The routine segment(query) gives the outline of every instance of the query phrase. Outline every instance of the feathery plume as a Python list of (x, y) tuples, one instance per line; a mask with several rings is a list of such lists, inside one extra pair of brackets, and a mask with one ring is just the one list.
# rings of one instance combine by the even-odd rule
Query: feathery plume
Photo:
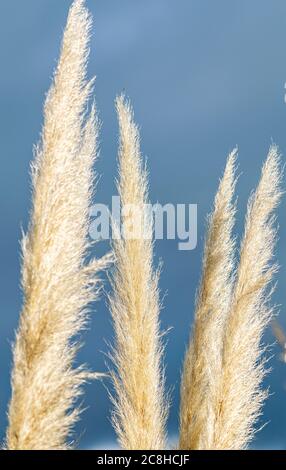
[(261, 382), (266, 372), (265, 367), (265, 360), (262, 356), (264, 349), (261, 344), (262, 335), (272, 316), (272, 309), (269, 305), (271, 290), (269, 286), (277, 267), (272, 261), (276, 238), (276, 232), (274, 212), (281, 197), (281, 191), (280, 187), (282, 175), (279, 152), (275, 146), (271, 146), (268, 156), (262, 170), (261, 178), (256, 191), (249, 201), (237, 275), (232, 302), (226, 327), (222, 359), (222, 370), (217, 400), (213, 449), (245, 449), (255, 433), (255, 425), (261, 413), (261, 409), (264, 401), (267, 396), (267, 391), (261, 389)]
[(221, 371), (221, 357), (224, 328), (231, 298), (234, 261), (234, 241), (232, 235), (235, 216), (235, 209), (233, 201), (235, 186), (235, 169), (237, 149), (230, 154), (215, 199), (214, 208), (209, 218), (204, 252), (202, 277), (196, 303), (194, 330), (185, 358), (181, 388), (180, 435), (180, 449), (211, 449), (213, 442), (214, 425), (218, 378)]
[(47, 97), (44, 110), (44, 122), (41, 143), (36, 150), (35, 161), (32, 168), (33, 184), (33, 205), (28, 235), (23, 238), (23, 260), (22, 281), (24, 296), (24, 303), (14, 349), (14, 367), (12, 377), (12, 397), (9, 409), (9, 422), (6, 440), (7, 448), (11, 450), (25, 450), (64, 449), (68, 447), (67, 440), (80, 411), (74, 403), (81, 394), (81, 386), (90, 375), (83, 367), (73, 368), (74, 357), (79, 346), (75, 338), (85, 325), (87, 317), (86, 307), (98, 294), (98, 271), (105, 266), (107, 259), (95, 260), (86, 265), (84, 261), (90, 245), (87, 238), (88, 228), (89, 206), (92, 194), (93, 176), (92, 168), (96, 154), (97, 123), (94, 106), (87, 117), (87, 105), (93, 83), (85, 81), (91, 19), (83, 0), (75, 0), (70, 10), (63, 40), (60, 58), (52, 86)]
[(162, 350), (159, 327), (158, 272), (153, 272), (153, 253), (152, 232), (147, 211), (148, 194), (146, 170), (142, 168), (139, 140), (139, 133), (133, 119), (133, 111), (121, 96), (116, 102), (120, 128), (119, 173), (118, 186), (123, 212), (132, 211), (121, 218), (124, 236), (114, 242), (116, 265), (113, 281), (113, 296), (111, 300), (111, 310), (114, 323), (116, 342), (112, 356), (117, 370), (112, 374), (116, 395), (113, 401), (115, 406), (114, 424), (121, 446), (126, 449), (165, 449), (165, 437), (166, 407), (164, 401), (164, 379), (161, 367)]

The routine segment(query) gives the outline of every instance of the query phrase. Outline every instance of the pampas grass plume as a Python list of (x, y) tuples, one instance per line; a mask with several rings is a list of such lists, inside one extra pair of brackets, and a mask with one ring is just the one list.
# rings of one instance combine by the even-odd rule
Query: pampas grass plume
[[(158, 274), (153, 267), (153, 246), (147, 212), (145, 205), (148, 201), (147, 178), (146, 172), (142, 165), (139, 143), (139, 132), (134, 122), (132, 109), (122, 96), (116, 102), (120, 128), (119, 179), (118, 184), (122, 207), (133, 203), (141, 218), (140, 222), (123, 218), (122, 223), (124, 232), (130, 223), (137, 224), (137, 238), (126, 237), (114, 241), (114, 249), (116, 265), (113, 281), (113, 294), (111, 300), (111, 308), (115, 331), (115, 344), (113, 355), (116, 371), (112, 374), (116, 395), (114, 399), (115, 410), (113, 419), (115, 428), (122, 448), (131, 450), (138, 449), (165, 449), (165, 432), (166, 408), (163, 388), (164, 380), (161, 364), (162, 350), (159, 327), (159, 317)], [(145, 238), (144, 233), (150, 235)]]
[(210, 449), (213, 444), (213, 440), (217, 386), (217, 378), (221, 371), (221, 361), (222, 339), (227, 315), (231, 298), (234, 261), (234, 243), (232, 235), (235, 213), (235, 209), (233, 201), (235, 185), (235, 173), (236, 149), (229, 156), (223, 177), (221, 181), (215, 199), (214, 208), (209, 218), (204, 254), (201, 284), (197, 296), (194, 327), (189, 346), (186, 353), (181, 386), (180, 435), (180, 449)]
[(81, 395), (81, 385), (91, 376), (83, 367), (73, 368), (74, 357), (79, 346), (74, 339), (85, 325), (87, 317), (86, 306), (98, 296), (98, 271), (105, 266), (107, 259), (95, 260), (86, 265), (84, 261), (90, 245), (88, 241), (88, 218), (94, 180), (92, 168), (96, 154), (97, 123), (94, 106), (86, 120), (87, 102), (92, 89), (92, 83), (85, 80), (91, 20), (82, 0), (75, 0), (70, 11), (64, 36), (60, 58), (52, 86), (46, 100), (44, 112), (44, 123), (41, 142), (37, 149), (33, 169), (33, 204), (29, 230), (23, 241), (23, 266), (22, 279), (24, 303), (14, 349), (14, 365), (12, 377), (12, 397), (9, 408), (6, 447), (11, 450), (66, 449), (69, 445), (68, 439), (80, 412), (74, 401)]
[(265, 360), (262, 355), (265, 349), (261, 344), (263, 332), (271, 320), (273, 308), (269, 305), (270, 295), (272, 290), (269, 286), (277, 269), (276, 264), (272, 262), (276, 238), (276, 232), (274, 212), (281, 198), (281, 186), (282, 172), (280, 164), (280, 157), (277, 147), (273, 145), (270, 150), (262, 171), (259, 184), (255, 192), (251, 197), (248, 205), (244, 235), (241, 246), (240, 258), (231, 306), (225, 333), (222, 361), (222, 371), (220, 389), (217, 400), (214, 449), (243, 449), (247, 447), (255, 435), (255, 425), (261, 413), (262, 406), (268, 394), (261, 386), (262, 380), (266, 373)]
[(234, 220), (234, 209), (231, 203), (234, 187), (234, 153), (230, 158), (216, 198), (214, 210), (210, 220), (204, 258), (202, 280), (196, 307), (194, 332), (186, 356), (182, 380), (181, 399), (181, 420), (180, 449), (243, 449), (247, 447), (254, 436), (257, 421), (261, 413), (263, 403), (268, 395), (261, 387), (262, 380), (266, 372), (265, 361), (263, 357), (262, 335), (272, 316), (272, 309), (269, 303), (271, 291), (270, 285), (277, 268), (272, 261), (276, 238), (276, 232), (274, 212), (280, 200), (282, 171), (280, 167), (280, 157), (276, 147), (272, 146), (262, 170), (259, 184), (248, 205), (244, 235), (241, 246), (239, 265), (234, 278), (233, 271), (234, 246), (231, 232)]

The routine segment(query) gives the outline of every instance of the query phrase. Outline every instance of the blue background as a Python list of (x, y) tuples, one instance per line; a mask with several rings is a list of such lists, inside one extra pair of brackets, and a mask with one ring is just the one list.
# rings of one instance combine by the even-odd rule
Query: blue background
[[(125, 89), (133, 103), (137, 119), (142, 131), (142, 149), (148, 160), (152, 203), (198, 203), (198, 249), (187, 252), (178, 252), (177, 241), (157, 241), (156, 258), (164, 261), (160, 287), (165, 296), (162, 314), (162, 328), (174, 327), (169, 333), (166, 351), (167, 386), (174, 388), (169, 424), (170, 440), (177, 435), (178, 397), (180, 370), (192, 320), (195, 292), (199, 280), (206, 214), (210, 211), (218, 180), (222, 173), (227, 154), (235, 145), (239, 146), (239, 169), (237, 235), (241, 235), (247, 198), (258, 181), (260, 169), (272, 139), (279, 145), (282, 153), (286, 153), (286, 105), (284, 101), (286, 74), (286, 4), (284, 0), (215, 0), (88, 0), (87, 4), (95, 17), (89, 75), (97, 74), (96, 97), (102, 122), (101, 157), (96, 170), (102, 175), (98, 188), (97, 201), (109, 204), (114, 190), (118, 133), (114, 104), (115, 95)], [(20, 228), (27, 225), (30, 203), (29, 163), (32, 157), (32, 146), (38, 139), (42, 122), (42, 105), (55, 66), (70, 0), (1, 0), (0, 5), (0, 125), (1, 191), (0, 334), (0, 432), (3, 439), (6, 425), (6, 413), (10, 392), (11, 346), (21, 307), (21, 292), (19, 286)], [(286, 448), (286, 366), (278, 360), (279, 347), (273, 348), (272, 371), (265, 381), (272, 393), (267, 402), (262, 423), (269, 423), (257, 436), (253, 446), (257, 448)], [(88, 408), (77, 427), (81, 448), (115, 447), (115, 438), (110, 421), (110, 407), (106, 389), (100, 382), (86, 386), (85, 404)], [(85, 336), (86, 342), (79, 359), (88, 362), (94, 370), (105, 371), (106, 342), (113, 338), (108, 310), (103, 298), (92, 314), (90, 328)], [(274, 301), (280, 305), (280, 322), (286, 324), (286, 232), (284, 199), (279, 211), (280, 239), (277, 252), (281, 266)], [(268, 342), (275, 341), (270, 329), (265, 337)], [(96, 254), (106, 251), (106, 246), (97, 246)]]

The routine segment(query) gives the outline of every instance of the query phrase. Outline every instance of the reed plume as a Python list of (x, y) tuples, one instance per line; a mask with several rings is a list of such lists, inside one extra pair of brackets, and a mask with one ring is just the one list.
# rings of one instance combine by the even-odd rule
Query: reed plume
[(94, 179), (92, 169), (96, 154), (97, 122), (94, 106), (88, 114), (87, 106), (94, 81), (86, 82), (86, 69), (91, 19), (83, 0), (75, 0), (70, 10), (62, 44), (61, 54), (52, 85), (47, 97), (44, 109), (44, 121), (41, 142), (36, 150), (35, 160), (32, 166), (33, 192), (33, 205), (28, 233), (23, 239), (23, 257), (22, 280), (24, 303), (14, 349), (14, 366), (12, 376), (12, 396), (9, 408), (9, 422), (5, 444), (9, 450), (66, 449), (69, 445), (67, 441), (80, 412), (75, 402), (81, 394), (82, 385), (90, 375), (84, 367), (74, 367), (73, 363), (79, 346), (76, 338), (87, 322), (87, 305), (96, 298), (98, 293), (98, 272), (106, 263), (107, 259), (93, 260), (88, 264), (84, 262), (90, 246), (87, 236), (89, 211)]
[(113, 280), (113, 295), (111, 299), (111, 309), (115, 331), (115, 344), (113, 355), (116, 371), (112, 374), (116, 395), (114, 399), (115, 410), (113, 418), (114, 426), (123, 449), (165, 449), (165, 439), (166, 406), (164, 400), (164, 378), (161, 365), (162, 348), (159, 327), (159, 315), (158, 274), (153, 268), (153, 250), (152, 233), (146, 205), (148, 200), (147, 173), (142, 166), (138, 129), (134, 123), (133, 112), (129, 104), (121, 96), (116, 102), (120, 130), (119, 175), (118, 188), (124, 212), (132, 204), (134, 210), (122, 217), (123, 238), (114, 241), (114, 248), (116, 264)]
[(233, 201), (235, 186), (235, 173), (236, 149), (230, 155), (215, 198), (214, 208), (208, 220), (208, 227), (204, 251), (202, 277), (197, 297), (193, 333), (186, 353), (183, 371), (181, 388), (180, 431), (180, 441), (179, 445), (181, 449), (210, 449), (213, 444), (214, 434), (215, 411), (217, 391), (217, 378), (221, 371), (222, 362), (221, 358), (223, 333), (231, 299), (234, 261), (234, 241), (232, 236), (235, 214), (235, 207)]
[(262, 170), (260, 182), (248, 205), (244, 235), (241, 246), (240, 258), (231, 306), (225, 331), (222, 359), (222, 370), (217, 400), (213, 449), (245, 449), (254, 436), (255, 432), (255, 426), (261, 413), (263, 403), (267, 395), (267, 391), (261, 388), (261, 382), (266, 373), (265, 360), (262, 355), (265, 349), (261, 343), (263, 333), (272, 318), (272, 309), (269, 303), (271, 291), (270, 284), (278, 266), (272, 262), (276, 238), (276, 232), (274, 212), (279, 202), (281, 195), (281, 184), (282, 172), (280, 166), (280, 156), (276, 147), (272, 146)]

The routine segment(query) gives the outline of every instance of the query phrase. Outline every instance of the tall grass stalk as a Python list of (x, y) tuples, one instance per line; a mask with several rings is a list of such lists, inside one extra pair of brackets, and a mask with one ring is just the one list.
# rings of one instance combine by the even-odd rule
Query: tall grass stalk
[(215, 199), (213, 211), (208, 220), (208, 226), (204, 252), (202, 277), (197, 297), (194, 328), (185, 358), (181, 388), (180, 433), (180, 449), (209, 449), (213, 446), (218, 377), (221, 372), (222, 362), (222, 338), (231, 299), (234, 262), (234, 242), (232, 234), (235, 215), (235, 209), (233, 201), (235, 186), (235, 173), (236, 149), (229, 156), (223, 177), (221, 181)]
[(265, 361), (263, 356), (262, 335), (272, 316), (272, 309), (269, 303), (272, 290), (270, 285), (277, 267), (272, 261), (276, 238), (276, 232), (274, 212), (281, 197), (281, 181), (282, 173), (279, 154), (276, 147), (272, 146), (262, 170), (259, 184), (248, 205), (244, 235), (241, 246), (239, 265), (233, 280), (233, 241), (231, 235), (234, 213), (231, 203), (234, 188), (233, 155), (229, 159), (225, 174), (216, 197), (215, 208), (211, 218), (206, 243), (202, 281), (197, 303), (194, 332), (186, 357), (182, 381), (180, 449), (245, 449), (254, 436), (257, 421), (268, 392), (261, 388), (262, 380), (266, 372)]
[[(114, 399), (115, 411), (113, 421), (122, 449), (165, 449), (165, 432), (166, 410), (164, 395), (164, 378), (161, 365), (162, 348), (160, 336), (159, 317), (158, 272), (153, 269), (153, 244), (146, 206), (148, 199), (147, 174), (143, 167), (140, 153), (139, 134), (133, 118), (133, 112), (129, 104), (121, 96), (116, 103), (120, 128), (119, 173), (118, 187), (123, 209), (132, 203), (139, 212), (139, 218), (130, 214), (122, 217), (122, 225), (125, 237), (114, 242), (114, 248), (116, 267), (113, 279), (113, 295), (111, 301), (111, 307), (116, 337), (113, 357), (117, 371), (112, 374), (116, 395)], [(126, 235), (130, 229), (132, 225), (136, 232), (136, 237)]]
[(90, 246), (87, 235), (89, 210), (94, 180), (93, 169), (96, 153), (96, 143), (98, 128), (94, 106), (87, 116), (87, 104), (94, 83), (85, 81), (91, 19), (83, 0), (75, 0), (70, 10), (63, 40), (60, 58), (51, 88), (47, 97), (44, 110), (44, 122), (41, 142), (37, 148), (32, 170), (33, 186), (33, 205), (28, 233), (23, 239), (23, 260), (22, 279), (24, 303), (14, 349), (14, 365), (12, 377), (12, 397), (9, 408), (9, 422), (6, 441), (9, 450), (64, 449), (68, 447), (68, 438), (81, 410), (74, 403), (81, 394), (81, 387), (90, 374), (82, 367), (72, 367), (79, 345), (75, 338), (85, 325), (87, 317), (86, 306), (98, 296), (98, 272), (106, 263), (107, 259), (95, 260), (86, 265), (85, 259)]
[(247, 447), (255, 433), (255, 426), (262, 410), (262, 406), (268, 394), (261, 386), (262, 380), (266, 372), (265, 360), (263, 354), (265, 348), (262, 344), (262, 336), (265, 329), (271, 320), (273, 310), (269, 302), (272, 291), (270, 284), (277, 269), (277, 265), (273, 262), (273, 258), (276, 239), (276, 230), (274, 212), (281, 198), (281, 186), (282, 172), (279, 153), (276, 146), (272, 146), (262, 170), (260, 181), (255, 193), (250, 198), (247, 211), (244, 235), (241, 246), (240, 257), (233, 297), (224, 336), (224, 344), (222, 358), (222, 371), (217, 399), (214, 439), (214, 449), (243, 449)]

